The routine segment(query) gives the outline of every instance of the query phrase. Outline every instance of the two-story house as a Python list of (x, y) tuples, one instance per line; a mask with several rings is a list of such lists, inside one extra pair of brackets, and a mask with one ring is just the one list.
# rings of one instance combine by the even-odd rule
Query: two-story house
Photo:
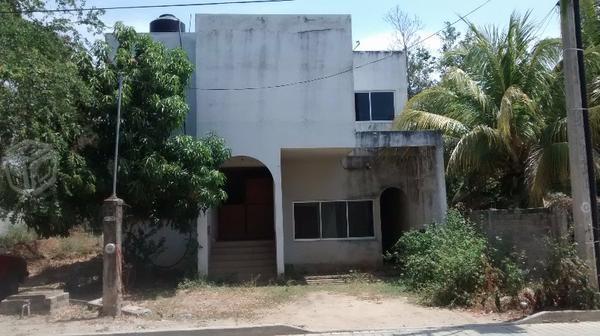
[(441, 219), (446, 211), (446, 200), (442, 140), (436, 132), (392, 132), (392, 120), (402, 111), (407, 99), (406, 56), (400, 52), (372, 51), (354, 51), (350, 15), (223, 15), (197, 14), (195, 32), (151, 31), (153, 37), (171, 47), (184, 47), (195, 68), (188, 96), (191, 108), (186, 132), (200, 136), (213, 132), (224, 138), (232, 151), (232, 158), (221, 168), (227, 177), (228, 200), (220, 208), (211, 209), (199, 218), (197, 225), (199, 274), (216, 277), (260, 275), (264, 276), (281, 275), (286, 269), (316, 271), (352, 267), (376, 267), (382, 263), (382, 253), (394, 243), (402, 232)]

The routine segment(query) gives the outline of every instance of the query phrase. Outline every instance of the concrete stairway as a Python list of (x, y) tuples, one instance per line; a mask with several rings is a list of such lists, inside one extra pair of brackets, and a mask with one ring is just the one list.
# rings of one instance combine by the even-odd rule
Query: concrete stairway
[(232, 241), (228, 242), (215, 242), (211, 249), (211, 254), (209, 264), (209, 277), (214, 280), (229, 281), (249, 281), (266, 282), (276, 277), (276, 266), (275, 245), (275, 241)]

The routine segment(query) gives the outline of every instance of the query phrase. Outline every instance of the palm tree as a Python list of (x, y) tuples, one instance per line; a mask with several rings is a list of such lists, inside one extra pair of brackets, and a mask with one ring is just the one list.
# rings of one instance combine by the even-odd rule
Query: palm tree
[(510, 18), (508, 27), (503, 32), (494, 27), (481, 29), (470, 24), (468, 33), (471, 37), (466, 46), (456, 51), (461, 60), (459, 68), (453, 68), (443, 75), (439, 85), (426, 90), (409, 100), (405, 109), (396, 122), (396, 129), (407, 130), (435, 129), (443, 132), (448, 154), (447, 172), (450, 178), (456, 178), (460, 181), (453, 202), (463, 201), (471, 197), (480, 197), (483, 191), (491, 185), (495, 186), (506, 200), (503, 204), (488, 204), (484, 205), (521, 206), (539, 204), (550, 190), (563, 190), (568, 184), (568, 155), (566, 125), (562, 87), (563, 82), (560, 70), (560, 41), (556, 39), (536, 40), (537, 27), (530, 22), (528, 13), (523, 16), (513, 13)]

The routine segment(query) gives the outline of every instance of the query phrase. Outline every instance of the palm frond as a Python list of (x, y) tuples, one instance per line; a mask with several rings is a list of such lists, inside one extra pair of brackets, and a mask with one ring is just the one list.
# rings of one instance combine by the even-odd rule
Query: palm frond
[(560, 60), (561, 54), (561, 43), (559, 39), (554, 38), (552, 39), (543, 39), (535, 44), (528, 58), (528, 63), (524, 68), (524, 81), (522, 87), (524, 91), (534, 97), (538, 97), (550, 94), (550, 86), (554, 83), (553, 80), (557, 77), (557, 73), (553, 71), (556, 67)]
[(529, 50), (530, 46), (534, 40), (533, 32), (534, 28), (529, 19), (531, 12), (529, 11), (521, 16), (515, 12), (511, 13), (508, 27), (498, 48), (499, 50), (498, 56), (503, 78), (505, 90), (512, 85), (518, 85), (522, 83), (524, 78), (524, 74), (521, 68), (527, 61), (529, 57)]
[(592, 137), (592, 141), (594, 145), (594, 147), (600, 149), (600, 106), (596, 106), (589, 109), (589, 119), (590, 129)]
[(466, 73), (462, 70), (458, 68), (453, 68), (444, 77), (442, 81), (442, 86), (447, 87), (457, 94), (469, 99), (473, 102), (477, 104), (481, 112), (489, 116), (493, 116), (496, 111), (495, 107), (489, 96), (481, 88), (479, 84), (475, 81)]
[(468, 132), (468, 128), (464, 124), (457, 120), (441, 115), (418, 110), (404, 110), (400, 117), (395, 122), (395, 128), (401, 130), (440, 130), (444, 135), (456, 138), (460, 137)]
[(448, 110), (448, 106), (455, 103), (457, 99), (457, 95), (449, 89), (440, 86), (437, 86), (423, 90), (408, 100), (405, 106), (405, 110), (423, 110), (440, 114), (444, 114), (444, 112)]
[(540, 146), (545, 146), (549, 145), (553, 143), (564, 142), (568, 142), (567, 133), (567, 121), (566, 116), (557, 120), (547, 123), (544, 129), (542, 130), (541, 135), (539, 142)]
[(523, 143), (535, 142), (540, 132), (543, 120), (539, 116), (534, 102), (517, 86), (511, 86), (506, 91), (502, 99), (498, 115), (498, 129), (503, 138), (507, 143), (507, 145), (513, 145), (515, 144), (519, 146)]
[(494, 98), (500, 97), (506, 88), (502, 68), (498, 58), (500, 41), (501, 41), (500, 35), (495, 27), (484, 30), (477, 28), (474, 24), (469, 23), (469, 31), (474, 37), (473, 43), (466, 52), (464, 62), (465, 66), (464, 70), (473, 75), (476, 75), (476, 80), (482, 83), (482, 88), (486, 93)]
[(584, 58), (586, 74), (586, 77), (593, 78), (597, 76), (600, 72), (600, 44), (595, 46), (587, 47), (584, 51)]
[(501, 168), (502, 162), (506, 162), (508, 157), (508, 151), (500, 133), (495, 129), (485, 126), (478, 126), (463, 136), (457, 144), (450, 157), (447, 170), (448, 174), (455, 175), (458, 173), (489, 173)]
[(542, 147), (538, 147), (531, 151), (526, 163), (526, 179), (529, 188), (530, 202), (534, 205), (540, 205), (543, 197), (551, 191), (562, 188), (560, 186), (568, 185), (569, 177), (569, 159), (568, 142), (557, 142)]
[(595, 105), (600, 105), (600, 77), (596, 77), (596, 78), (591, 79), (589, 86), (589, 90), (590, 104)]
[(479, 103), (474, 101), (472, 97), (468, 97), (456, 92), (452, 88), (440, 85), (424, 90), (409, 100), (406, 105), (405, 110), (418, 110), (446, 116), (459, 121), (470, 128), (474, 125), (484, 124), (492, 126), (495, 122), (495, 115), (489, 116), (481, 112), (481, 108)]
[(600, 5), (597, 0), (580, 0), (580, 8), (582, 27), (582, 36), (584, 39), (584, 45), (589, 46), (594, 46), (600, 44), (600, 14), (599, 9)]

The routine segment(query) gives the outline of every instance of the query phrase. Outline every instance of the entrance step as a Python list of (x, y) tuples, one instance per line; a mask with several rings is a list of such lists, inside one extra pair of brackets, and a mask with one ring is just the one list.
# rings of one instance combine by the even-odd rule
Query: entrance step
[(361, 281), (376, 282), (382, 282), (382, 276), (378, 274), (372, 273), (367, 273), (351, 272), (353, 273), (339, 274), (313, 275), (307, 275), (302, 278), (304, 282), (309, 285), (316, 285), (339, 284), (343, 284), (359, 280)]
[(218, 241), (213, 244), (213, 247), (242, 247), (263, 246), (275, 246), (275, 242), (272, 240), (254, 240), (252, 241)]
[(216, 242), (212, 245), (209, 266), (209, 277), (214, 280), (233, 281), (256, 281), (265, 282), (275, 278), (276, 274), (276, 268), (275, 241), (228, 241), (226, 242)]

